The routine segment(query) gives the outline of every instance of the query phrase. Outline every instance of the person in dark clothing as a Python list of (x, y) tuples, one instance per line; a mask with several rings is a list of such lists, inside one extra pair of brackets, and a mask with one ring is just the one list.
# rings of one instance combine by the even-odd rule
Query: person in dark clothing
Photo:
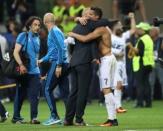
[(143, 21), (147, 21), (145, 9), (143, 0), (113, 0), (112, 6), (113, 14), (113, 18), (117, 19), (118, 18), (119, 12), (124, 16), (126, 16), (130, 13), (128, 12), (136, 12), (134, 11), (139, 10), (141, 14)]
[(4, 106), (1, 102), (0, 100), (0, 118), (1, 116), (0, 122), (2, 122), (6, 121), (9, 116), (9, 114), (6, 110)]
[[(74, 124), (78, 126), (84, 126), (86, 125), (83, 119), (84, 112), (86, 105), (90, 82), (91, 80), (91, 61), (98, 58), (98, 56), (94, 46), (98, 45), (96, 44), (97, 40), (91, 41), (84, 44), (81, 42), (77, 40), (75, 40), (75, 45), (73, 50), (72, 57), (70, 61), (70, 65), (72, 69), (71, 75), (71, 79), (72, 87), (70, 91), (70, 93), (67, 104), (64, 124), (65, 126), (72, 125), (73, 125), (73, 120), (75, 116), (76, 118), (75, 122)], [(86, 25), (84, 26), (79, 23), (73, 30), (74, 33), (85, 35), (93, 31), (95, 28), (108, 25), (108, 20), (104, 19), (98, 20), (102, 17), (102, 13), (101, 9), (92, 7), (89, 11), (88, 9), (89, 15), (89, 19), (91, 20), (88, 20)]]
[[(163, 40), (162, 36), (158, 36), (160, 35), (160, 28), (158, 27), (154, 27), (156, 26), (152, 27), (152, 28), (149, 33), (151, 37), (154, 42), (154, 53), (155, 65), (151, 73), (150, 74), (150, 82), (152, 98), (153, 100), (155, 96), (153, 95), (155, 95), (154, 91), (156, 90), (154, 89), (158, 89), (158, 86), (157, 86), (159, 83), (160, 84), (161, 90), (161, 92), (160, 92), (162, 95), (161, 95), (163, 99), (163, 69), (162, 66), (163, 65), (162, 61), (163, 55)], [(158, 97), (161, 96), (157, 94), (156, 96)], [(156, 83), (157, 81), (158, 79), (158, 83), (158, 84), (157, 85)], [(156, 85), (156, 86), (155, 88), (155, 83)]]
[(135, 107), (144, 107), (144, 99), (145, 101), (145, 107), (150, 107), (152, 106), (151, 95), (151, 90), (149, 82), (149, 77), (151, 70), (152, 72), (152, 67), (154, 66), (154, 62), (153, 47), (153, 41), (152, 39), (147, 33), (151, 28), (149, 24), (141, 22), (141, 23), (136, 26), (137, 27), (137, 31), (135, 32), (138, 34), (139, 38), (137, 44), (136, 42), (136, 46), (133, 50), (135, 54), (135, 55), (133, 58), (133, 70), (135, 74), (135, 78), (137, 91), (137, 102)]
[[(2, 81), (3, 77), (1, 69), (1, 61), (3, 58), (3, 56), (5, 52), (7, 49), (7, 44), (6, 39), (2, 36), (0, 34), (0, 81)], [(1, 116), (0, 122), (5, 122), (3, 121), (7, 120), (9, 114), (6, 110), (4, 106), (1, 102), (0, 100), (0, 118)]]

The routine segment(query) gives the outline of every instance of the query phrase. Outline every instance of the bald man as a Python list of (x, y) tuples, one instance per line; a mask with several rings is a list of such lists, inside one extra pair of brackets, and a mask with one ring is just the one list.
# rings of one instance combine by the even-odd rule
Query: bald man
[(149, 80), (151, 88), (151, 92), (152, 98), (153, 100), (154, 95), (154, 91), (156, 80), (158, 79), (159, 82), (161, 87), (162, 98), (163, 100), (163, 67), (162, 69), (163, 63), (163, 38), (159, 36), (160, 34), (160, 28), (158, 27), (152, 27), (150, 31), (149, 32), (149, 33), (151, 37), (154, 42), (154, 53), (155, 65), (150, 74)]
[(69, 92), (69, 88), (68, 77), (64, 75), (62, 75), (62, 71), (65, 69), (66, 70), (68, 66), (67, 57), (67, 51), (66, 47), (64, 43), (64, 36), (60, 29), (55, 25), (54, 16), (52, 13), (46, 13), (43, 20), (44, 24), (47, 28), (49, 33), (48, 34), (48, 38), (47, 42), (48, 46), (48, 51), (46, 55), (38, 61), (39, 64), (43, 62), (49, 62), (51, 65), (47, 75), (45, 87), (45, 95), (49, 108), (51, 112), (51, 115), (49, 119), (42, 123), (44, 125), (50, 125), (60, 123), (61, 121), (58, 115), (56, 107), (56, 103), (53, 95), (53, 91), (56, 86), (59, 85), (59, 87), (62, 99), (63, 99), (65, 104), (68, 97)]

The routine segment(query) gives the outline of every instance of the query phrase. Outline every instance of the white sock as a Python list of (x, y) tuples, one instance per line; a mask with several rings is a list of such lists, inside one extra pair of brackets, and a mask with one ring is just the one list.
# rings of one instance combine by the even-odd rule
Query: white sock
[(114, 90), (114, 95), (116, 104), (116, 108), (122, 107), (121, 98), (122, 100), (122, 91), (117, 89)]
[(116, 110), (115, 106), (114, 97), (113, 93), (108, 93), (110, 94), (106, 94), (105, 97), (105, 102), (108, 115), (108, 119), (112, 120), (116, 119)]

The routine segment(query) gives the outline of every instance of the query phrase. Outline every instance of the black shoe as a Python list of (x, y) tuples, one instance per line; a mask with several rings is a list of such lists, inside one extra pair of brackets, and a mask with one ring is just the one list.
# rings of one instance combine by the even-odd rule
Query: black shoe
[(9, 113), (7, 112), (6, 111), (5, 116), (1, 117), (0, 123), (2, 123), (6, 121), (9, 117)]
[(135, 106), (134, 104), (134, 108), (143, 108), (144, 106), (139, 104), (136, 104)]
[(30, 124), (40, 124), (40, 121), (36, 120), (38, 119), (34, 119), (30, 121)]
[(107, 119), (109, 120), (106, 121), (102, 124), (99, 125), (103, 127), (108, 127), (113, 126), (113, 120)]
[(81, 122), (75, 122), (74, 125), (77, 126), (86, 126), (87, 124), (83, 121)]
[(146, 108), (152, 108), (152, 105), (150, 104), (145, 105)]
[(10, 121), (15, 124), (26, 124), (28, 122), (24, 121), (24, 118), (14, 118)]
[(64, 120), (63, 125), (66, 126), (70, 126), (74, 125), (72, 121), (70, 121)]
[(0, 123), (2, 123), (6, 121), (8, 119), (5, 117), (1, 117)]
[(118, 126), (118, 122), (117, 119), (112, 120), (108, 119), (107, 121), (100, 125), (100, 126), (107, 127), (114, 126)]
[(113, 126), (118, 126), (118, 122), (117, 119), (114, 119), (113, 122)]

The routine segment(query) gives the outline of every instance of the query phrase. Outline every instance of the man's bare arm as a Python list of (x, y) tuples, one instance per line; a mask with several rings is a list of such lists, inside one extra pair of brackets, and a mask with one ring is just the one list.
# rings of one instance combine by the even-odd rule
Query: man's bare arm
[(19, 65), (20, 67), (20, 74), (24, 74), (27, 73), (27, 70), (25, 66), (24, 66), (19, 54), (21, 50), (22, 46), (20, 44), (16, 43), (15, 46), (14, 53), (13, 54), (16, 61)]
[(143, 19), (143, 21), (147, 22), (145, 21), (147, 21), (146, 12), (143, 0), (139, 0), (138, 3), (140, 13)]
[(21, 59), (19, 54), (22, 47), (23, 46), (17, 43), (15, 45), (14, 53), (13, 54), (16, 61), (19, 65), (22, 65), (23, 63)]
[(136, 26), (135, 17), (134, 13), (130, 12), (128, 16), (129, 16), (131, 22), (131, 26), (130, 24), (131, 28), (130, 31), (130, 35), (133, 35), (135, 32)]
[(118, 18), (119, 10), (118, 5), (118, 1), (117, 0), (113, 0), (112, 5), (113, 19), (117, 19)]
[(103, 31), (103, 28), (106, 28), (104, 27), (100, 27), (96, 29), (91, 33), (90, 33), (87, 35), (82, 35), (71, 32), (68, 33), (69, 36), (73, 37), (78, 40), (85, 43), (86, 42), (88, 42), (97, 38), (101, 36)]

